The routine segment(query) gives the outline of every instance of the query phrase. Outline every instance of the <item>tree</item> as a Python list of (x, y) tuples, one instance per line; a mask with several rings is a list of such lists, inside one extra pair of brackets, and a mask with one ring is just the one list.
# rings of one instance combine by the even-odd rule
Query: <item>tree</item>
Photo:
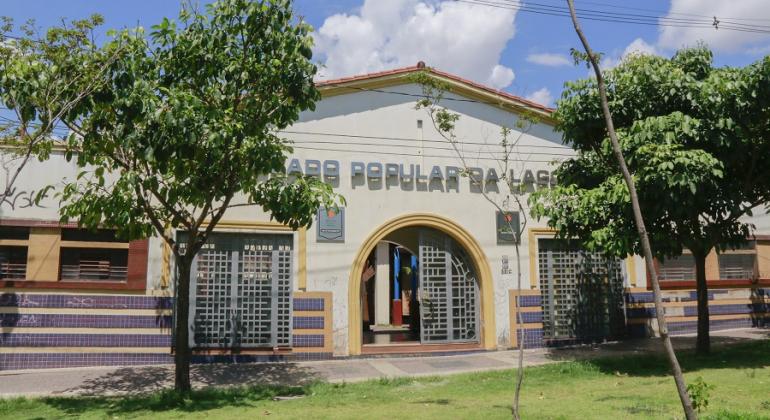
[[(5, 182), (0, 188), (0, 204), (14, 205), (16, 194), (16, 181), (28, 161), (33, 158), (43, 160), (47, 159), (57, 138), (66, 137), (65, 128), (60, 125), (62, 117), (69, 113), (90, 95), (100, 84), (107, 65), (116, 58), (116, 54), (101, 56), (99, 60), (93, 60), (96, 47), (93, 41), (93, 30), (104, 21), (100, 15), (93, 15), (89, 18), (69, 22), (63, 21), (61, 25), (48, 29), (43, 37), (39, 35), (32, 21), (20, 26), (21, 37), (7, 35), (15, 29), (12, 18), (0, 17), (0, 103), (9, 110), (13, 118), (0, 116), (0, 143), (3, 149), (0, 165), (5, 173)], [(30, 199), (38, 200), (47, 193), (49, 189), (43, 189)]]
[[(609, 149), (614, 159), (605, 159), (605, 163), (613, 170), (615, 194), (627, 195), (636, 229), (636, 236), (631, 240), (639, 242), (651, 280), (659, 329), (685, 416), (690, 420), (698, 417), (694, 411), (681, 369), (668, 333), (667, 323), (663, 312), (660, 287), (656, 270), (653, 261), (653, 253), (638, 192), (635, 179), (626, 161), (624, 151), (615, 128), (615, 118), (610, 108), (607, 85), (599, 63), (599, 57), (592, 49), (578, 21), (573, 0), (567, 0), (572, 23), (585, 52), (581, 54), (573, 50), (576, 62), (582, 57), (593, 69), (595, 77), (592, 102), (586, 104), (594, 109), (598, 106), (601, 110), (600, 122), (594, 126), (597, 137), (582, 139), (587, 142), (594, 141), (594, 148), (589, 148), (587, 152), (581, 145), (583, 143), (571, 137), (565, 126), (570, 126), (566, 117), (562, 126), (561, 113), (557, 118), (568, 142), (576, 146), (579, 153), (577, 160), (584, 154), (599, 150), (601, 145), (605, 151)], [(566, 236), (570, 234), (560, 220), (549, 221), (549, 225), (557, 227), (560, 234)], [(550, 207), (536, 204), (532, 214), (551, 214)], [(561, 102), (570, 97), (570, 88), (569, 84)], [(622, 176), (623, 184), (618, 183), (616, 166)], [(537, 204), (538, 194), (530, 198)], [(563, 180), (562, 184), (569, 184), (569, 180)], [(569, 166), (571, 161), (562, 165)], [(601, 162), (591, 162), (596, 165)], [(551, 197), (556, 197), (557, 192)]]
[[(514, 181), (514, 173), (520, 180), (525, 167), (514, 168), (514, 156), (518, 154), (520, 140), (538, 121), (538, 116), (530, 112), (522, 112), (510, 127), (505, 126), (501, 127), (499, 142), (490, 144), (501, 148), (497, 151), (489, 151), (489, 154), (497, 164), (500, 172), (499, 179), (506, 187), (506, 194), (492, 195), (487, 189), (487, 182), (482, 175), (474, 174), (472, 170), (472, 157), (467, 156), (467, 150), (461, 147), (462, 139), (456, 134), (456, 124), (461, 115), (449, 110), (442, 102), (450, 88), (447, 84), (434, 78), (426, 70), (413, 74), (412, 81), (420, 85), (422, 89), (422, 98), (416, 104), (416, 109), (425, 109), (436, 131), (451, 145), (451, 149), (460, 161), (460, 174), (465, 177), (469, 177), (478, 188), (479, 193), (495, 210), (506, 216), (512, 210), (516, 210), (523, 219), (520, 223), (512, 218), (504, 217), (507, 228), (514, 238), (515, 261), (517, 281), (517, 299), (520, 299), (522, 276), (520, 257), (520, 237), (528, 222), (523, 203), (524, 185)], [(520, 396), (524, 375), (523, 364), (524, 358), (523, 336), (518, 339), (518, 363), (512, 408), (512, 416), (517, 420), (521, 418), (519, 406)], [(523, 323), (521, 312), (521, 305), (517, 303), (515, 316), (519, 325)]]
[[(69, 137), (68, 158), (76, 157), (81, 173), (60, 192), (62, 221), (75, 217), (81, 225), (92, 228), (104, 225), (117, 227), (117, 234), (130, 239), (158, 234), (172, 249), (175, 263), (175, 388), (183, 393), (191, 390), (189, 370), (191, 351), (188, 342), (190, 274), (193, 260), (229, 207), (237, 200), (262, 207), (274, 219), (295, 228), (310, 224), (319, 205), (334, 206), (337, 200), (330, 186), (315, 178), (288, 178), (284, 175), (286, 155), (293, 149), (275, 133), (295, 121), (303, 110), (312, 109), (319, 96), (312, 80), (317, 68), (311, 63), (310, 27), (294, 19), (289, 0), (219, 0), (207, 6), (205, 12), (183, 7), (178, 23), (165, 18), (147, 38), (141, 28), (112, 33), (113, 38), (93, 54), (102, 59), (120, 49), (120, 57), (109, 65), (102, 85), (89, 96), (89, 100), (64, 117), (63, 122), (74, 134)], [(181, 244), (173, 232), (176, 227), (188, 233)]]
[[(655, 257), (662, 260), (680, 255), (686, 247), (695, 258), (698, 313), (697, 352), (709, 352), (709, 320), (705, 260), (713, 249), (722, 250), (740, 245), (751, 235), (753, 228), (743, 217), (751, 214), (752, 209), (770, 201), (770, 168), (759, 163), (763, 156), (770, 155), (766, 107), (770, 94), (766, 85), (770, 76), (770, 58), (744, 68), (712, 68), (712, 53), (703, 46), (679, 50), (671, 59), (646, 55), (632, 56), (605, 74), (609, 102), (621, 146), (635, 180)], [(561, 186), (540, 196), (540, 215), (548, 217), (563, 233), (583, 238), (589, 246), (602, 248), (616, 255), (640, 254), (643, 250), (634, 225), (629, 192), (618, 173), (602, 122), (595, 78), (568, 83), (557, 113), (559, 128), (580, 153), (576, 159), (567, 162), (560, 168)]]

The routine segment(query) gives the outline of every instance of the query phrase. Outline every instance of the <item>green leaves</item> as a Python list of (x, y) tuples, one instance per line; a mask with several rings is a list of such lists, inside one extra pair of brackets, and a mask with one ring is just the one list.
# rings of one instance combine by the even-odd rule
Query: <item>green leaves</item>
[[(712, 53), (702, 45), (695, 48), (679, 50), (671, 59), (648, 56), (631, 56), (606, 74), (609, 102), (622, 150), (635, 180), (654, 249), (659, 256), (677, 255), (685, 245), (707, 248), (743, 241), (752, 228), (740, 220), (753, 206), (770, 200), (770, 167), (760, 163), (764, 156), (770, 156), (769, 108), (770, 104), (770, 60), (766, 59), (745, 68), (712, 68)], [(578, 237), (591, 247), (601, 248), (621, 256), (640, 251), (627, 192), (618, 177), (618, 171), (606, 131), (595, 80), (590, 78), (567, 83), (556, 112), (559, 127), (566, 141), (578, 149), (578, 156), (563, 163), (557, 173), (561, 185), (550, 191), (538, 191), (530, 199), (535, 217), (544, 217), (566, 237)]]
[(78, 127), (81, 135), (71, 141), (79, 165), (89, 171), (62, 190), (63, 217), (77, 218), (86, 226), (101, 224), (118, 226), (126, 236), (148, 235), (153, 229), (172, 243), (174, 238), (165, 234), (166, 226), (181, 227), (196, 234), (191, 237), (200, 244), (206, 240), (204, 222), (219, 220), (236, 196), (247, 198), (271, 213), (274, 218), (295, 228), (309, 224), (319, 205), (330, 205), (339, 200), (328, 186), (312, 179), (291, 181), (273, 174), (283, 173), (286, 156), (292, 149), (274, 133), (295, 121), (303, 110), (311, 109), (320, 96), (312, 81), (317, 68), (311, 63), (309, 26), (295, 21), (289, 2), (281, 0), (220, 0), (206, 6), (206, 14), (184, 9), (176, 20), (165, 19), (153, 27), (148, 39), (141, 28), (114, 32), (113, 39), (90, 54), (93, 60), (101, 62), (119, 50), (119, 57), (109, 63), (101, 89), (90, 96), (86, 104), (67, 116), (67, 122)]

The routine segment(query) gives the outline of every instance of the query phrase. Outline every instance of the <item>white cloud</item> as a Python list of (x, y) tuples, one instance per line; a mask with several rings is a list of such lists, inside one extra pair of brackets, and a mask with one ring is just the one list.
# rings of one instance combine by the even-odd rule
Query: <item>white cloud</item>
[[(602, 69), (604, 70), (616, 67), (622, 60), (631, 55), (659, 55), (661, 54), (658, 48), (640, 38), (637, 38), (629, 44), (619, 56), (604, 56), (600, 63)], [(593, 75), (593, 70), (590, 70), (588, 74)]]
[(487, 82), (492, 86), (500, 88), (508, 86), (511, 84), (515, 77), (513, 70), (505, 66), (498, 64), (496, 64), (493, 68), (490, 76)]
[(573, 64), (573, 63), (569, 58), (564, 55), (560, 54), (548, 53), (539, 53), (535, 54), (530, 54), (526, 60), (531, 63), (547, 66), (554, 67), (565, 66), (569, 66)]
[[(767, 0), (743, 0), (737, 1), (715, 0), (672, 0), (670, 9), (666, 17), (682, 19), (695, 19), (710, 25), (714, 15), (723, 24), (723, 29), (715, 29), (711, 26), (701, 27), (680, 27), (666, 26), (661, 28), (658, 41), (659, 48), (676, 49), (686, 46), (693, 46), (699, 41), (705, 41), (709, 47), (716, 51), (731, 52), (745, 51), (747, 47), (756, 47), (770, 44), (770, 35), (763, 33), (727, 30), (724, 26), (730, 23), (745, 25), (766, 25), (766, 20), (770, 20), (770, 10)], [(693, 13), (704, 17), (692, 16)]]
[(516, 11), (450, 1), (426, 0), (366, 0), (358, 12), (349, 14), (339, 14), (328, 17), (314, 35), (316, 45), (315, 52), (324, 65), (319, 74), (319, 79), (328, 79), (415, 65), (420, 59), (428, 65), (498, 88), (506, 88), (514, 79), (514, 71), (499, 63), (502, 52), (515, 33), (514, 23)]
[(641, 38), (637, 38), (629, 44), (625, 49), (621, 57), (625, 57), (632, 54), (649, 55), (658, 55), (660, 54), (658, 50), (655, 46), (648, 43)]
[(526, 99), (539, 104), (548, 106), (552, 103), (553, 99), (551, 92), (546, 88), (544, 87), (526, 96)]

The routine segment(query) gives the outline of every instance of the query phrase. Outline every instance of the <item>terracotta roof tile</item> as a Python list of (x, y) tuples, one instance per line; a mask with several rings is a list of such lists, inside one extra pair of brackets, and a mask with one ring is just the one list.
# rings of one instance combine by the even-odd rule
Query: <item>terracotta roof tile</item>
[(321, 87), (333, 86), (353, 82), (374, 79), (381, 77), (409, 73), (419, 71), (427, 71), (434, 74), (487, 92), (527, 106), (541, 110), (548, 113), (554, 112), (554, 109), (513, 94), (484, 85), (431, 67), (421, 67), (418, 65), (371, 73), (340, 78), (320, 81), (316, 83), (316, 86)]

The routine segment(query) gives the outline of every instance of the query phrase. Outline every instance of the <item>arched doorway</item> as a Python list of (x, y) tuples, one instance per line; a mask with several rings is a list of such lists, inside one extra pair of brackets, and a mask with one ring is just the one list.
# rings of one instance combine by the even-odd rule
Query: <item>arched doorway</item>
[[(444, 270), (423, 271), (421, 289), (447, 287), (446, 281), (451, 282), (456, 294), (466, 296), (465, 302), (472, 311), (458, 316), (457, 305), (453, 308), (435, 307), (421, 315), (420, 341), (424, 343), (439, 342), (476, 342), (480, 348), (494, 349), (496, 344), (491, 270), (486, 257), (477, 241), (466, 231), (452, 220), (432, 214), (409, 214), (390, 220), (374, 230), (362, 244), (351, 268), (348, 303), (349, 307), (349, 352), (353, 355), (362, 354), (362, 274), (367, 268), (367, 261), (371, 262), (371, 255), (377, 244), (384, 240), (399, 242), (398, 232), (422, 232), (417, 244), (425, 256), (425, 264), (443, 264)], [(432, 260), (427, 255), (431, 253), (447, 253), (454, 256), (447, 259), (436, 258)], [(449, 316), (458, 321), (450, 320), (448, 326), (441, 323)], [(404, 249), (415, 249), (414, 244), (404, 244)], [(430, 277), (431, 272), (441, 276)], [(445, 281), (447, 275), (452, 278)]]

